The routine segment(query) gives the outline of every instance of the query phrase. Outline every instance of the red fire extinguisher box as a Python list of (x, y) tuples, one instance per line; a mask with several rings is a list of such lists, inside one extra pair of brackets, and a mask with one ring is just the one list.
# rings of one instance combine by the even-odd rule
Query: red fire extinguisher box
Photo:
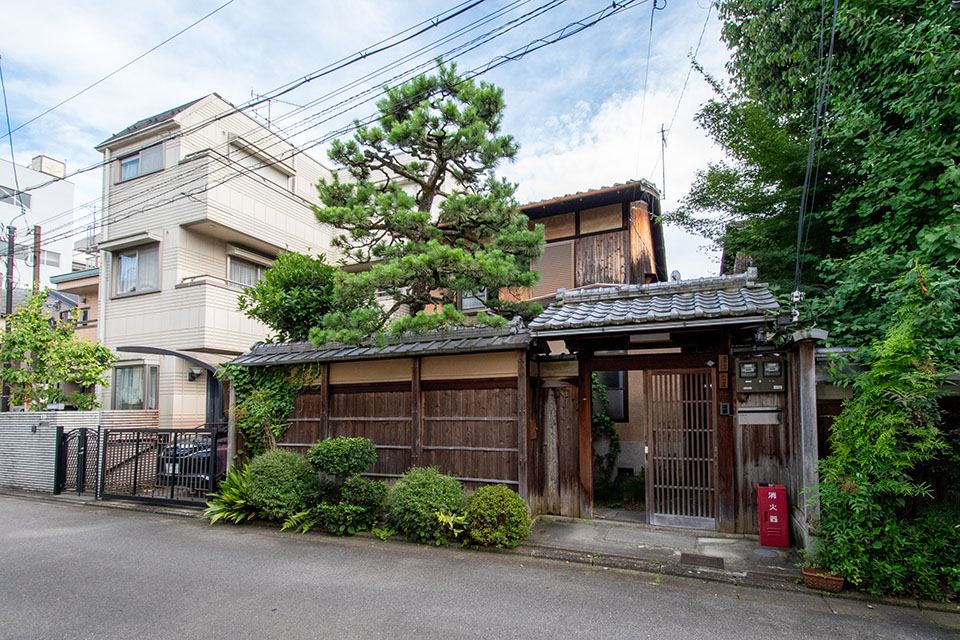
[(757, 487), (758, 491), (758, 503), (760, 538), (761, 545), (768, 546), (790, 548), (786, 489), (784, 485), (759, 483)]

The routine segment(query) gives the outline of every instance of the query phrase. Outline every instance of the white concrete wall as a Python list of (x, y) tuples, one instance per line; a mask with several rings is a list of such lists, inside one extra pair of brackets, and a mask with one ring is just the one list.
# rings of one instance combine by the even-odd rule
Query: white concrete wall
[[(201, 127), (212, 118), (233, 108), (214, 94), (199, 101), (159, 128), (118, 141), (103, 151), (105, 159), (118, 158), (158, 142), (164, 145), (164, 170), (119, 182), (119, 161), (106, 164), (104, 171), (104, 208), (106, 221), (101, 243), (149, 231), (159, 239), (161, 290), (127, 297), (115, 297), (114, 264), (111, 252), (101, 255), (99, 336), (107, 347), (146, 346), (186, 352), (212, 365), (228, 361), (268, 335), (268, 328), (237, 310), (238, 290), (227, 285), (229, 244), (270, 258), (283, 250), (326, 254), (331, 261), (338, 258), (329, 246), (334, 231), (317, 223), (309, 205), (318, 203), (314, 184), (331, 172), (241, 112)], [(196, 426), (204, 421), (205, 377), (188, 382), (189, 363), (173, 356), (123, 354), (126, 361), (160, 366), (159, 412), (161, 426)], [(240, 169), (274, 161), (290, 175), (284, 186), (276, 170), (249, 173)], [(108, 392), (102, 394), (104, 407), (111, 407), (112, 395)]]
[[(28, 245), (32, 251), (33, 237), (25, 235), (34, 225), (59, 214), (71, 211), (74, 205), (74, 184), (65, 180), (61, 180), (28, 192), (30, 196), (30, 207), (26, 209), (26, 216), (21, 216), (20, 207), (0, 201), (0, 223), (4, 228), (13, 221), (17, 231), (17, 244)], [(50, 276), (70, 271), (73, 249), (73, 237), (68, 237), (52, 242), (42, 242), (42, 249), (58, 253), (60, 257), (59, 266), (41, 264), (40, 274), (42, 286), (53, 288)], [(17, 164), (16, 169), (16, 179), (22, 191), (52, 181), (54, 177)], [(30, 261), (16, 260), (15, 264), (17, 277), (16, 287), (28, 287), (32, 285), (32, 257)], [(14, 168), (11, 162), (0, 159), (0, 186), (15, 189)], [(72, 213), (50, 223), (49, 232), (55, 227), (72, 223), (73, 217)], [(41, 240), (45, 230), (41, 229)]]

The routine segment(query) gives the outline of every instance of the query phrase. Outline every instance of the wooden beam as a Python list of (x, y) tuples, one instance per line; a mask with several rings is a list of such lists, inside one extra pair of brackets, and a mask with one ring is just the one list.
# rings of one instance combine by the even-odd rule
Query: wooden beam
[(578, 361), (579, 368), (578, 401), (579, 408), (578, 415), (578, 435), (580, 502), (580, 517), (588, 518), (592, 517), (593, 505), (593, 484), (592, 469), (593, 465), (591, 397), (592, 393), (591, 376), (593, 369), (592, 352), (584, 351), (579, 354)]
[(421, 386), (421, 361), (420, 357), (413, 357), (412, 361), (411, 394), (411, 441), (412, 445), (411, 456), (411, 466), (417, 467), (421, 465), (423, 451), (422, 436), (423, 425), (422, 414), (422, 404), (423, 400)]
[(716, 361), (717, 357), (715, 353), (693, 353), (687, 354), (633, 355), (607, 356), (592, 356), (593, 370), (599, 371), (640, 370), (684, 368), (705, 368), (709, 366), (708, 361)]
[(330, 433), (329, 429), (330, 395), (330, 364), (321, 364), (320, 403), (320, 439), (329, 437)]
[(517, 434), (518, 442), (517, 453), (519, 492), (520, 496), (529, 503), (528, 478), (527, 472), (528, 423), (529, 381), (527, 358), (527, 350), (519, 350), (517, 354)]
[[(736, 452), (733, 416), (723, 416), (719, 414), (719, 403), (729, 402), (730, 394), (729, 387), (724, 393), (717, 389), (718, 377), (714, 374), (714, 409), (717, 427), (716, 431), (715, 448), (717, 529), (722, 532), (735, 532), (737, 523), (737, 501), (744, 496), (736, 496), (735, 460)], [(724, 333), (717, 345), (717, 361), (721, 355), (726, 355), (729, 363), (730, 347), (729, 333)]]

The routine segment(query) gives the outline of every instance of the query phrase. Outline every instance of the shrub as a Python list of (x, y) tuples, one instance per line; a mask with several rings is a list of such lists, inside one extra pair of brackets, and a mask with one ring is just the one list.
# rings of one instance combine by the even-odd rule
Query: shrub
[(386, 496), (386, 487), (384, 483), (373, 479), (355, 475), (346, 479), (342, 485), (340, 495), (343, 502), (362, 507), (375, 515), (382, 507)]
[(316, 475), (305, 458), (292, 452), (277, 450), (271, 450), (254, 458), (249, 465), (249, 494), (251, 503), (260, 515), (268, 519), (281, 520), (306, 509), (310, 500), (316, 493), (318, 484)]
[(227, 473), (225, 479), (220, 483), (219, 490), (207, 495), (210, 499), (202, 516), (209, 519), (211, 525), (220, 520), (229, 521), (236, 524), (255, 516), (256, 512), (249, 499), (249, 477), (248, 464), (241, 466), (236, 466)]
[(519, 495), (504, 485), (483, 486), (467, 498), (466, 522), (471, 540), (485, 546), (514, 547), (530, 532), (530, 526), (527, 505)]
[(449, 536), (436, 517), (438, 511), (449, 514), (461, 512), (464, 501), (463, 491), (457, 479), (440, 473), (436, 468), (414, 468), (407, 471), (387, 493), (387, 506), (399, 530), (417, 542), (433, 542), (440, 545), (448, 541)]
[(376, 449), (372, 442), (366, 438), (337, 437), (320, 441), (309, 450), (308, 456), (311, 463), (318, 471), (343, 478), (359, 474), (367, 470), (377, 459)]
[(313, 508), (313, 518), (330, 532), (336, 535), (352, 535), (361, 530), (368, 528), (372, 523), (368, 516), (368, 510), (361, 506), (341, 502), (336, 504), (322, 503)]

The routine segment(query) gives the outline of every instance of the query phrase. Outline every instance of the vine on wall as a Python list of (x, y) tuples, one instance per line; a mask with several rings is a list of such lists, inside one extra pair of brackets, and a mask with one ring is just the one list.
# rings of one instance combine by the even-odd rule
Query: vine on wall
[(277, 441), (282, 439), (289, 425), (289, 419), (295, 408), (295, 403), (303, 388), (314, 382), (320, 373), (320, 364), (264, 367), (249, 367), (227, 364), (221, 368), (220, 377), (229, 380), (234, 388), (236, 403), (234, 410), (235, 422), (246, 443), (246, 454), (252, 457), (276, 446)]
[[(609, 402), (605, 386), (599, 380), (597, 372), (592, 372), (592, 406), (594, 410), (592, 418), (592, 436), (594, 459), (594, 464), (597, 471), (594, 478), (594, 484), (595, 490), (609, 485), (613, 482), (617, 459), (621, 450), (620, 438), (615, 426), (614, 420), (608, 414)], [(609, 441), (607, 453), (599, 455), (596, 451), (596, 444), (605, 439)]]

